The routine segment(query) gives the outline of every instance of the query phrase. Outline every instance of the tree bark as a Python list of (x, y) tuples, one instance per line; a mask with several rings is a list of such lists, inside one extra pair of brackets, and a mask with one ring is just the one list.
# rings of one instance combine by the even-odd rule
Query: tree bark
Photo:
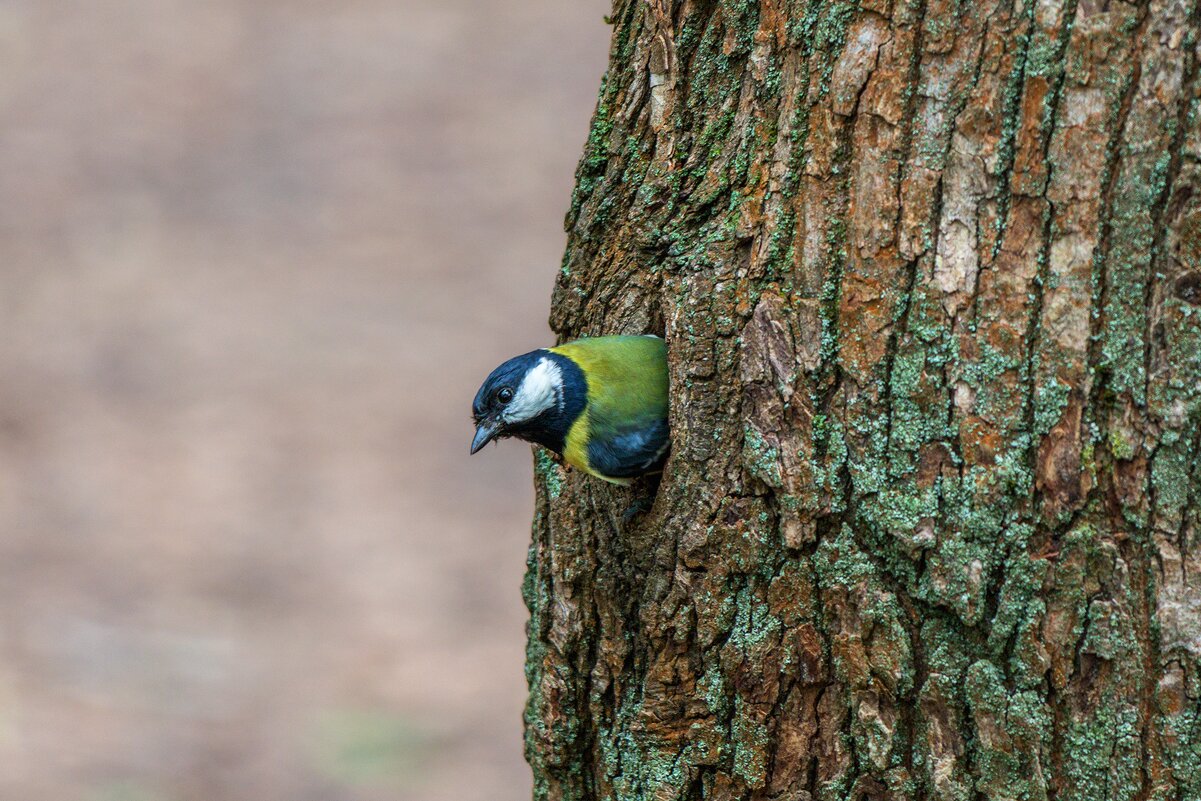
[(524, 594), (530, 610), (526, 744), (538, 799), (788, 799), (1201, 799), (1201, 0), (1040, 0), (1036, 3), (940, 0), (617, 0), (611, 56), (567, 220), (569, 243), (553, 298), (552, 325), (557, 334), (664, 333), (670, 349), (672, 453), (649, 513), (622, 521), (631, 500), (657, 491), (652, 481), (614, 488), (536, 455), (538, 501)]

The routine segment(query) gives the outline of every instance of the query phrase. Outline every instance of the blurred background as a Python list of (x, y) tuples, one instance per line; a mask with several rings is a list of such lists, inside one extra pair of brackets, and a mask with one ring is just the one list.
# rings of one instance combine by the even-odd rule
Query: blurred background
[(4, 0), (0, 10), (0, 798), (11, 801), (213, 801), (226, 799), (504, 801), (529, 798), (530, 778), (520, 752), (525, 611), (519, 595), (532, 503), (529, 448), (510, 441), (469, 460), (469, 402), (483, 376), (503, 358), (548, 343), (547, 306), (563, 246), (562, 220), (607, 51), (606, 0)]

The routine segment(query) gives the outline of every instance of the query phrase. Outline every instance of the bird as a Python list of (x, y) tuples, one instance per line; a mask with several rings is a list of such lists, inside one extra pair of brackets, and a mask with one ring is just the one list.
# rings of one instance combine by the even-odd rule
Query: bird
[(488, 375), (474, 398), (472, 412), (476, 428), (470, 451), (473, 455), (493, 440), (512, 437), (541, 445), (562, 457), (570, 465), (613, 484), (630, 485), (636, 477), (661, 470), (669, 448), (667, 347), (664, 339), (653, 335), (616, 335), (581, 338), (558, 346), (531, 351), (505, 361)]

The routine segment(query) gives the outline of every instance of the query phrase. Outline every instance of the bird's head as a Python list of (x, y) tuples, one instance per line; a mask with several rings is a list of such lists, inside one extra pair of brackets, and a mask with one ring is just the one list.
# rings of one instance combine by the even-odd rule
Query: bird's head
[(471, 454), (476, 453), (492, 440), (512, 436), (545, 445), (561, 451), (562, 440), (571, 421), (564, 416), (569, 405), (565, 390), (565, 358), (544, 350), (539, 350), (509, 359), (491, 372), (478, 391), (473, 403), (473, 414), (476, 430), (471, 446)]

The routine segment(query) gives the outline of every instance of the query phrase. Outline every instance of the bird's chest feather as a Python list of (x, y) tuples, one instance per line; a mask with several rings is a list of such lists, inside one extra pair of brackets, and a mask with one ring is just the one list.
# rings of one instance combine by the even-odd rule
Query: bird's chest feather
[(588, 458), (589, 426), (587, 413), (583, 412), (571, 425), (566, 436), (563, 454), (564, 459), (573, 466), (591, 474), (596, 475), (590, 466)]

